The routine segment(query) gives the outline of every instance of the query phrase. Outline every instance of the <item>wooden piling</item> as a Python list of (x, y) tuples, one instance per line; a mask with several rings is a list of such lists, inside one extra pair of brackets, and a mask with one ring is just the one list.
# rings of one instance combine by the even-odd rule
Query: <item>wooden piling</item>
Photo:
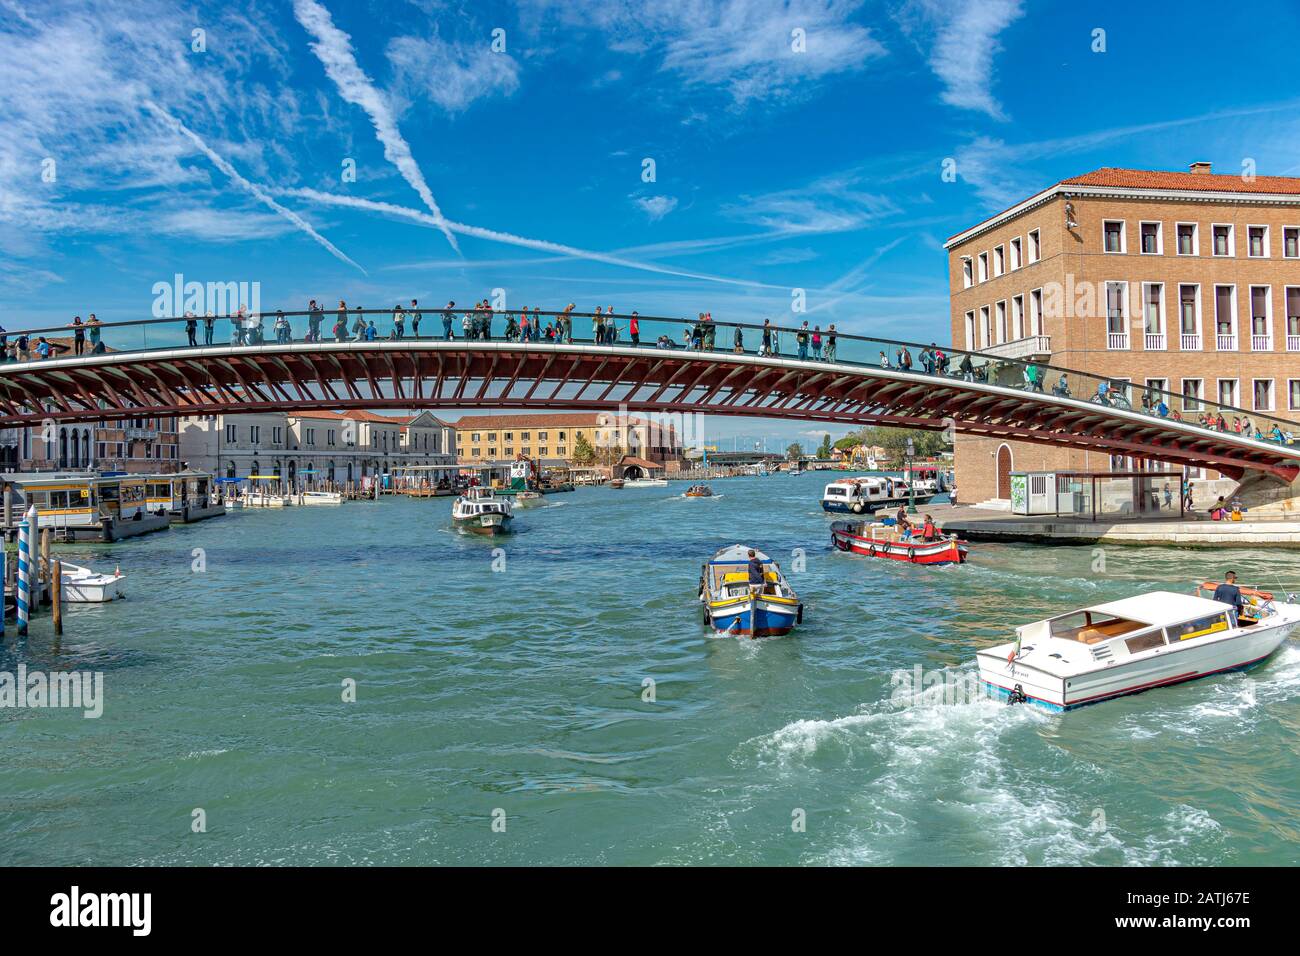
[(52, 565), (51, 585), (52, 617), (55, 635), (61, 635), (63, 631), (61, 609), (61, 561), (56, 559)]
[(50, 599), (49, 593), (50, 575), (50, 528), (41, 529), (39, 544), (40, 552), (38, 564), (38, 573), (45, 586), (44, 602), (48, 603)]

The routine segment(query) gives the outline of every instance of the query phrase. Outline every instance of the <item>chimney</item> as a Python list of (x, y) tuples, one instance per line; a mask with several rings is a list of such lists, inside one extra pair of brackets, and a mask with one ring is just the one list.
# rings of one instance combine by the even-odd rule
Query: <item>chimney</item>
[(1212, 170), (1212, 166), (1210, 162), (1201, 161), (1191, 163), (1189, 169), (1190, 173), (1195, 174), (1210, 174)]

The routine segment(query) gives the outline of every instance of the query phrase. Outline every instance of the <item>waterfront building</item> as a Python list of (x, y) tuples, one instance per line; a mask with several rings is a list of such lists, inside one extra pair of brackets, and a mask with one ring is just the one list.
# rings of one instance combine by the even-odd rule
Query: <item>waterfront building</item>
[[(1138, 409), (1142, 385), (1175, 392), (1174, 410), (1195, 421), (1205, 399), (1294, 420), (1300, 412), (1300, 178), (1213, 173), (1209, 163), (1193, 163), (1188, 173), (1104, 168), (1059, 182), (948, 239), (952, 342), (955, 347), (1082, 370), (1132, 384), (1131, 402)], [(1010, 499), (1010, 472), (1100, 471), (1166, 467), (1096, 452), (958, 435), (955, 450), (958, 480), (964, 500)], [(1214, 471), (1193, 470), (1192, 478), (1218, 478)], [(1058, 375), (1048, 372), (1046, 386), (1055, 385)]]
[(176, 417), (140, 417), (121, 421), (102, 420), (96, 423), (54, 424), (48, 429), (38, 425), (0, 429), (0, 471), (45, 472), (89, 469), (137, 474), (177, 472), (180, 468), (179, 437)]
[(338, 483), (356, 482), (408, 466), (430, 467), (432, 478), (451, 477), (455, 470), (455, 428), (427, 412), (411, 415), (386, 415), (365, 411), (312, 411), (293, 415), (281, 412), (187, 417), (181, 421), (181, 455), (189, 465), (225, 477), (243, 478), (253, 474), (278, 475), (291, 487), (323, 482)]
[(603, 413), (566, 413), (466, 415), (454, 423), (458, 461), (465, 466), (512, 459), (522, 456), (534, 459), (560, 459), (574, 463), (579, 445), (589, 446), (595, 453), (595, 464), (614, 465), (625, 455), (633, 455), (647, 460), (671, 472), (681, 469), (683, 454), (680, 434), (675, 425), (642, 418)]

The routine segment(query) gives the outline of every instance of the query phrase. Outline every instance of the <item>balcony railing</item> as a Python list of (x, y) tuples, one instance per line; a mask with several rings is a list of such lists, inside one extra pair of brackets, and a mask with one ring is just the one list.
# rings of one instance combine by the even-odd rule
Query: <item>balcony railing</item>
[(123, 431), (127, 440), (153, 440), (159, 438), (159, 429), (153, 428), (125, 427)]
[(1019, 359), (1034, 357), (1048, 357), (1051, 353), (1050, 336), (1042, 335), (1025, 337), (989, 346), (981, 350), (984, 353), (1002, 358)]
[(1186, 351), (1200, 351), (1202, 346), (1201, 343), (1201, 335), (1192, 333), (1182, 333), (1180, 336), (1180, 349)]
[(1235, 351), (1237, 348), (1237, 336), (1234, 334), (1216, 334), (1216, 348), (1220, 351)]
[(1251, 339), (1251, 350), (1256, 352), (1272, 350), (1272, 342), (1271, 335), (1264, 335), (1252, 334)]
[(1286, 337), (1286, 351), (1291, 352), (1300, 351), (1300, 334), (1288, 334)]
[(1107, 348), (1110, 350), (1129, 350), (1129, 336), (1127, 332), (1108, 332), (1107, 337)]
[(1149, 351), (1154, 350), (1165, 350), (1166, 346), (1166, 337), (1164, 333), (1153, 333), (1147, 332), (1144, 337), (1144, 348)]

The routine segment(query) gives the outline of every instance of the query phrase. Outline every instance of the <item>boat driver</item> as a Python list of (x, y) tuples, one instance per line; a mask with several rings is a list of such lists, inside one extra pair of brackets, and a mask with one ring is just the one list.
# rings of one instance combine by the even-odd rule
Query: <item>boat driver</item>
[(752, 593), (761, 593), (764, 585), (764, 573), (761, 560), (758, 559), (754, 550), (750, 549), (748, 552), (748, 583)]
[[(1234, 571), (1228, 571), (1225, 575), (1225, 583), (1218, 584), (1213, 594), (1213, 600), (1232, 605), (1234, 609), (1235, 617), (1240, 619), (1243, 609), (1243, 599), (1240, 589), (1235, 585), (1236, 575)], [(1236, 620), (1232, 622), (1236, 627)]]

